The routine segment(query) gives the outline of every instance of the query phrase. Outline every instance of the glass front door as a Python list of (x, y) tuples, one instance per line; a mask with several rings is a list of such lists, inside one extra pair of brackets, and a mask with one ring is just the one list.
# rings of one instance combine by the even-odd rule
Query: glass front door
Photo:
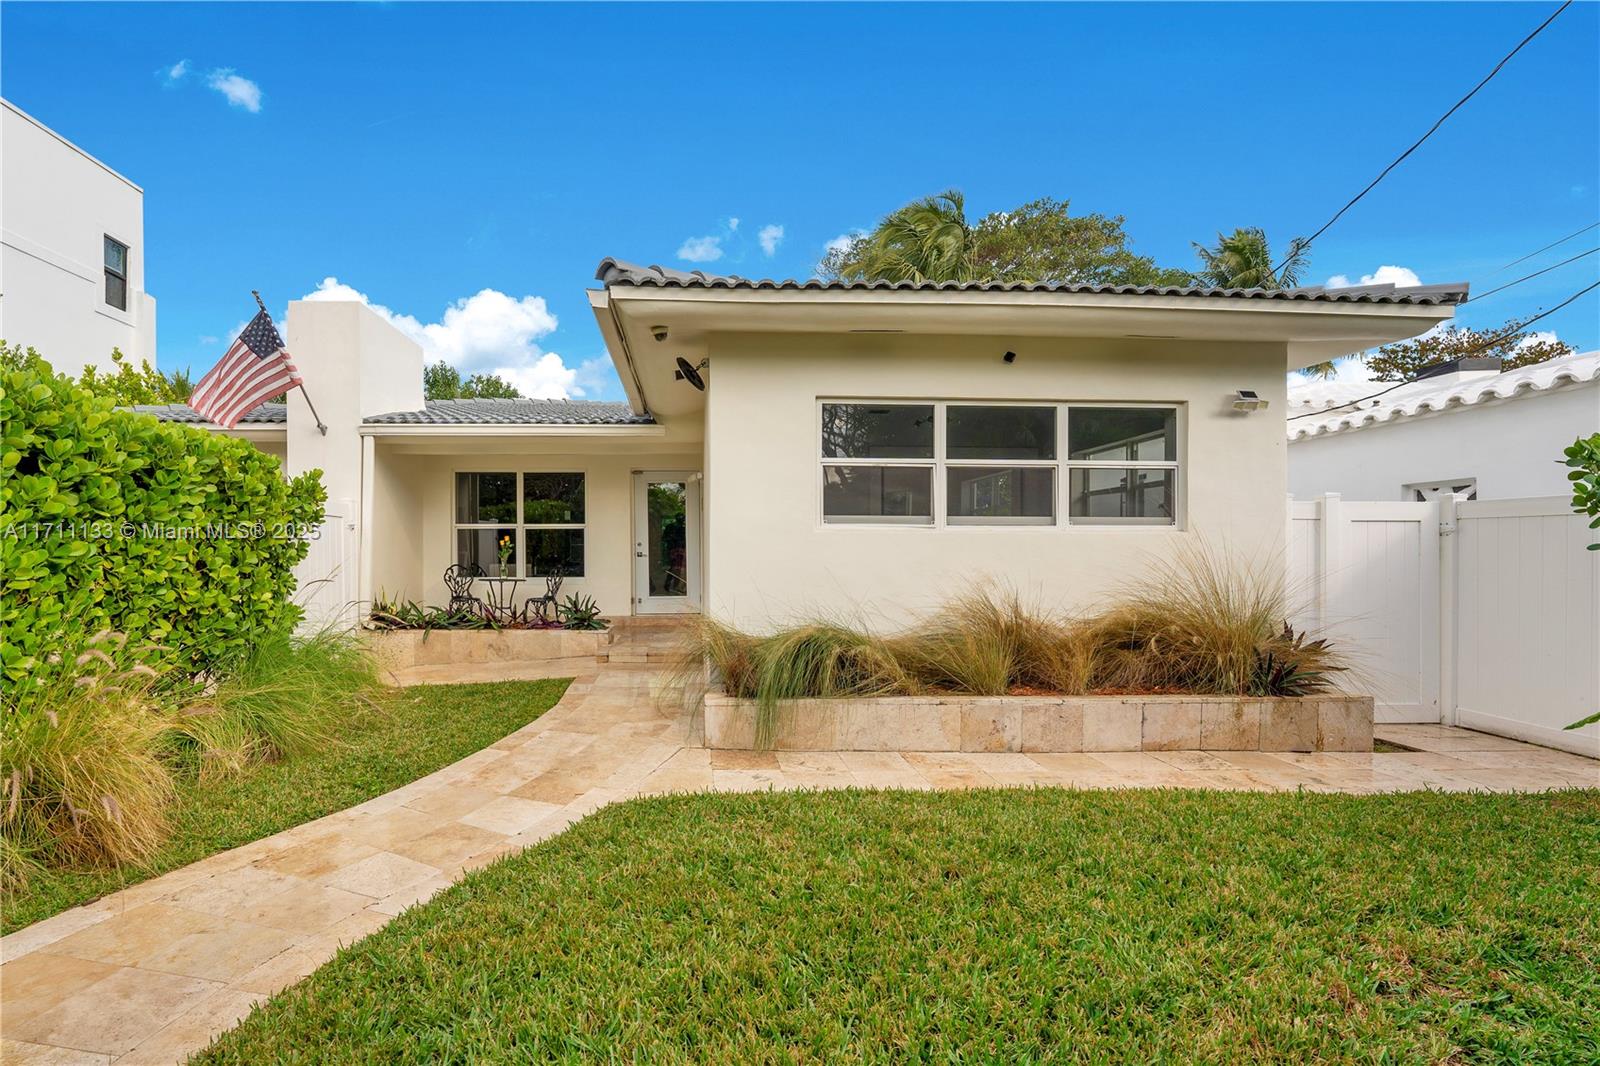
[(642, 472), (635, 475), (634, 527), (635, 531), (635, 604), (641, 613), (689, 612), (699, 610), (699, 477), (691, 472)]

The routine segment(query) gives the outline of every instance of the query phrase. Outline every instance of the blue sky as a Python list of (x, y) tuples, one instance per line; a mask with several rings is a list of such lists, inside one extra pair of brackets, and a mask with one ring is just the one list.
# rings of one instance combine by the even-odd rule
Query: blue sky
[[(1317, 228), (1556, 6), (1537, 5), (693, 6), (6, 4), (0, 31), (5, 96), (145, 187), (147, 286), (158, 299), (160, 364), (204, 372), (252, 310), (249, 289), (261, 288), (275, 312), (333, 279), (397, 314), (434, 351), (470, 369), (503, 366), (529, 390), (614, 399), (619, 393), (582, 294), (602, 256), (763, 276), (808, 276), (829, 240), (872, 223), (906, 200), (951, 186), (964, 189), (973, 216), (1050, 194), (1080, 210), (1125, 215), (1135, 249), (1170, 265), (1193, 265), (1191, 242), (1240, 225), (1263, 225), (1276, 243)], [(1507, 271), (1500, 266), (1600, 217), (1600, 5), (1576, 3), (1313, 248), (1310, 282), (1404, 267), (1425, 282), (1469, 280), (1479, 292), (1600, 243), (1595, 231)], [(1489, 327), (1534, 313), (1596, 280), (1597, 255), (1462, 310), (1462, 322)], [(1539, 324), (1584, 350), (1600, 346), (1600, 291)]]

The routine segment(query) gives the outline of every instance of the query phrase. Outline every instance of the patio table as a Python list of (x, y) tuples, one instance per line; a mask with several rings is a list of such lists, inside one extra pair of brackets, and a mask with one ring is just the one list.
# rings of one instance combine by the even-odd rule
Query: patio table
[(514, 604), (516, 587), (521, 583), (522, 579), (517, 577), (485, 576), (476, 579), (486, 585), (486, 606), (497, 621), (514, 621), (518, 617)]

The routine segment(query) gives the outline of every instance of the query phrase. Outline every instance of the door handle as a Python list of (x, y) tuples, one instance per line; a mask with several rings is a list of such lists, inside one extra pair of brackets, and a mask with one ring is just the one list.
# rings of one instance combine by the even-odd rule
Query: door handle
[(643, 550), (636, 550), (635, 556), (639, 558), (644, 558), (646, 554)]

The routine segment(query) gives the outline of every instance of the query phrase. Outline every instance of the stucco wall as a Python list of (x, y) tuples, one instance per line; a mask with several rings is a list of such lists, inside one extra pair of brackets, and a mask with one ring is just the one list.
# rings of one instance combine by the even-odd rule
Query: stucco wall
[[(377, 463), (384, 472), (377, 482), (395, 505), (381, 516), (375, 493), (376, 542), (384, 546), (375, 557), (374, 585), (398, 596), (441, 605), (449, 598), (442, 580), (443, 571), (456, 561), (453, 516), (456, 472), (583, 472), (586, 477), (585, 575), (566, 579), (561, 594), (575, 592), (592, 596), (608, 616), (631, 614), (633, 552), (632, 472), (636, 470), (699, 470), (701, 461), (699, 452), (678, 450), (656, 454), (537, 453), (500, 450), (458, 454), (387, 454), (380, 446)], [(517, 601), (544, 591), (544, 578), (525, 579), (516, 591)], [(406, 546), (411, 534), (396, 532), (398, 524), (409, 524), (416, 537), (415, 548)]]
[[(136, 362), (155, 360), (155, 300), (145, 292), (142, 190), (8, 104), (0, 108), (0, 217), (3, 221), (0, 263), (0, 336), (10, 343), (34, 347), (60, 371), (77, 375), (86, 364), (109, 369), (114, 346)], [(104, 237), (108, 235), (128, 246), (128, 307), (123, 311), (104, 302)]]
[(1527, 395), (1501, 402), (1467, 407), (1289, 443), (1289, 485), (1296, 498), (1308, 498), (1334, 491), (1351, 500), (1399, 501), (1404, 485), (1476, 478), (1478, 499), (1505, 499), (1569, 494), (1566, 468), (1559, 463), (1563, 448), (1600, 427), (1600, 381), (1546, 393)]
[[(713, 339), (707, 417), (708, 613), (754, 629), (812, 614), (853, 612), (874, 623), (896, 625), (984, 579), (996, 579), (1053, 606), (1081, 609), (1118, 584), (1142, 575), (1151, 557), (1169, 557), (1197, 539), (1271, 566), (1281, 566), (1286, 519), (1285, 357), (1282, 345), (901, 336), (726, 336)], [(1182, 518), (1178, 528), (1057, 526), (933, 528), (823, 525), (820, 520), (818, 398), (1173, 402), (1182, 406)], [(1270, 402), (1269, 410), (1243, 416), (1231, 410), (1231, 396), (1236, 389), (1253, 388)], [(1007, 349), (1019, 353), (1014, 365), (1001, 362)]]

